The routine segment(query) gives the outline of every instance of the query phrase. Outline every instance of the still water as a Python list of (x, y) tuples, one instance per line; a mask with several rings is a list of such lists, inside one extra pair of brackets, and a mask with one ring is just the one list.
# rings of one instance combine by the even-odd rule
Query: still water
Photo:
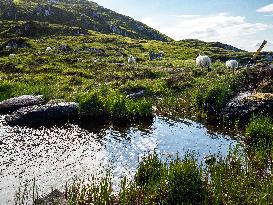
[(182, 157), (185, 152), (195, 150), (198, 154), (198, 160), (202, 162), (204, 155), (217, 154), (226, 155), (230, 147), (236, 146), (237, 142), (229, 136), (209, 132), (205, 127), (198, 123), (187, 120), (174, 121), (163, 117), (156, 116), (152, 122), (125, 126), (118, 126), (108, 123), (103, 124), (87, 123), (81, 125), (70, 123), (63, 125), (48, 127), (31, 128), (25, 127), (11, 127), (5, 124), (4, 116), (0, 116), (0, 204), (11, 204), (16, 190), (18, 189), (20, 183), (30, 180), (36, 179), (36, 183), (39, 187), (40, 193), (48, 193), (53, 188), (62, 189), (65, 184), (76, 177), (79, 178), (86, 178), (92, 174), (99, 175), (105, 172), (105, 168), (111, 168), (116, 184), (124, 176), (133, 176), (136, 170), (139, 160), (145, 153), (155, 150), (163, 155), (176, 154), (178, 151)]

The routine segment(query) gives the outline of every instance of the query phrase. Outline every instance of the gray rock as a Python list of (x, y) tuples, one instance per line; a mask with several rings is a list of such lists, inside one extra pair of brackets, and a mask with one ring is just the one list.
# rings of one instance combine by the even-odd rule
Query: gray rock
[(3, 112), (9, 112), (14, 111), (23, 107), (31, 106), (36, 105), (44, 104), (45, 102), (43, 98), (43, 96), (39, 95), (38, 96), (28, 95), (25, 95), (21, 96), (13, 98), (0, 102), (0, 113)]
[(68, 52), (72, 51), (71, 47), (66, 44), (61, 45), (58, 49), (60, 51), (64, 52)]
[(209, 165), (212, 165), (216, 163), (216, 159), (215, 156), (211, 155), (207, 155), (209, 156), (205, 156), (204, 159), (205, 163)]
[(50, 100), (50, 101), (46, 103), (49, 104), (53, 105), (56, 104), (63, 103), (66, 101), (63, 99), (52, 99), (54, 100)]
[(164, 52), (162, 52), (156, 53), (152, 51), (150, 52), (149, 53), (149, 58), (151, 61), (156, 59), (160, 59), (164, 57)]
[(229, 103), (227, 105), (223, 110), (221, 114), (225, 120), (230, 121), (236, 120), (238, 119), (242, 121), (246, 121), (254, 114), (272, 114), (273, 112), (273, 100), (269, 99), (265, 100), (252, 98), (253, 94), (249, 93), (241, 93)]
[(78, 110), (79, 108), (77, 103), (71, 102), (66, 102), (68, 103), (62, 102), (64, 103), (58, 103), (42, 105), (36, 105), (22, 108), (11, 114), (6, 116), (5, 119), (8, 124), (13, 125), (46, 125), (66, 121), (70, 119), (74, 119), (78, 114)]
[(51, 192), (51, 193), (46, 196), (42, 198), (40, 198), (36, 200), (35, 199), (35, 204), (40, 205), (52, 205), (57, 204), (62, 205), (66, 204), (65, 194), (56, 189)]
[(133, 93), (127, 95), (128, 98), (132, 99), (136, 99), (144, 97), (146, 92), (145, 90), (141, 90), (141, 91)]

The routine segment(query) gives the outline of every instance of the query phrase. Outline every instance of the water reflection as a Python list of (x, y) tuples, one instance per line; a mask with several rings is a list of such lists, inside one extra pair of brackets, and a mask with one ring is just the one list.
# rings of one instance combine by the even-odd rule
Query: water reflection
[(191, 121), (185, 120), (176, 121), (161, 117), (156, 117), (152, 121), (133, 124), (116, 125), (109, 122), (87, 122), (78, 124), (72, 123), (49, 127), (30, 128), (26, 127), (11, 127), (5, 124), (3, 116), (0, 116), (0, 155), (0, 204), (5, 204), (7, 200), (12, 199), (14, 192), (19, 185), (20, 181), (30, 180), (35, 177), (41, 191), (46, 192), (51, 190), (51, 187), (60, 188), (68, 181), (75, 177), (85, 178), (92, 174), (103, 175), (106, 168), (111, 168), (117, 183), (122, 176), (132, 176), (137, 168), (139, 157), (146, 153), (155, 149), (161, 153), (170, 154), (174, 154), (178, 152), (182, 155), (189, 150), (196, 150), (199, 154), (199, 161), (201, 161), (204, 155), (220, 153), (225, 156), (230, 146), (235, 146), (237, 143), (228, 136), (212, 134), (208, 133), (208, 130), (200, 124)]

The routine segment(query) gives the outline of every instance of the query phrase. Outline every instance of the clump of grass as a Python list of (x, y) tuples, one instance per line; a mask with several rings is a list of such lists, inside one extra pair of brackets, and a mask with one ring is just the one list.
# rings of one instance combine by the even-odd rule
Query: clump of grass
[(4, 81), (1, 81), (0, 84), (0, 101), (4, 100), (10, 97), (11, 97), (11, 93), (12, 85)]
[(192, 103), (198, 111), (204, 112), (209, 114), (216, 115), (220, 113), (224, 107), (228, 102), (234, 95), (236, 93), (243, 88), (244, 84), (244, 77), (242, 73), (236, 74), (226, 73), (222, 75), (219, 75), (216, 70), (215, 72), (210, 74), (210, 75), (203, 78), (198, 79), (197, 84), (196, 82), (195, 87), (192, 91)]
[(215, 114), (219, 113), (226, 104), (231, 97), (232, 96), (232, 92), (228, 84), (226, 83), (216, 83), (218, 84), (213, 84), (209, 86), (206, 90), (200, 89), (194, 92), (193, 97), (194, 103), (197, 109), (203, 111), (207, 112), (209, 114)]
[(248, 141), (255, 144), (259, 143), (270, 144), (273, 140), (273, 122), (271, 118), (264, 116), (253, 116), (248, 124), (247, 124), (245, 133)]
[(108, 175), (100, 180), (96, 178), (93, 176), (90, 182), (76, 182), (72, 185), (71, 185), (67, 191), (66, 196), (67, 194), (67, 203), (71, 205), (86, 204), (115, 204), (114, 201), (115, 201), (115, 197), (113, 193), (112, 182), (111, 176), (109, 175)]
[(127, 98), (126, 96), (114, 90), (101, 88), (101, 89), (93, 91), (87, 94), (80, 96), (78, 100), (79, 101), (81, 113), (85, 116), (92, 117), (110, 117), (114, 119), (135, 120), (141, 118), (147, 118), (152, 117), (152, 105), (150, 101), (144, 98), (142, 99), (135, 100)]
[(144, 202), (150, 204), (199, 204), (205, 201), (206, 188), (204, 186), (202, 178), (202, 171), (198, 165), (196, 161), (192, 155), (187, 155), (184, 159), (174, 158), (168, 163), (164, 161), (160, 161), (159, 157), (156, 153), (145, 158), (140, 164), (137, 172), (135, 176), (135, 182), (138, 188), (140, 187)]

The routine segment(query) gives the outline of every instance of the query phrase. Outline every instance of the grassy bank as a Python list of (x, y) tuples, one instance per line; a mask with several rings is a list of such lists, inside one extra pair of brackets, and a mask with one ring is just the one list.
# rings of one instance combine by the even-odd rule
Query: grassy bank
[[(271, 172), (266, 166), (262, 168), (252, 161), (250, 157), (235, 150), (230, 153), (226, 158), (217, 158), (215, 162), (205, 165), (199, 165), (194, 154), (188, 154), (183, 158), (171, 157), (166, 160), (161, 160), (159, 155), (155, 154), (150, 154), (143, 158), (132, 181), (127, 181), (125, 177), (121, 183), (117, 192), (112, 189), (113, 182), (111, 176), (109, 176), (99, 180), (95, 178), (87, 182), (81, 183), (76, 182), (68, 187), (64, 193), (58, 197), (47, 198), (47, 202), (55, 200), (56, 204), (66, 203), (75, 205), (80, 204), (140, 204), (231, 204), (272, 204), (273, 196), (273, 178)], [(43, 199), (38, 200), (34, 198), (35, 204), (46, 204)]]

